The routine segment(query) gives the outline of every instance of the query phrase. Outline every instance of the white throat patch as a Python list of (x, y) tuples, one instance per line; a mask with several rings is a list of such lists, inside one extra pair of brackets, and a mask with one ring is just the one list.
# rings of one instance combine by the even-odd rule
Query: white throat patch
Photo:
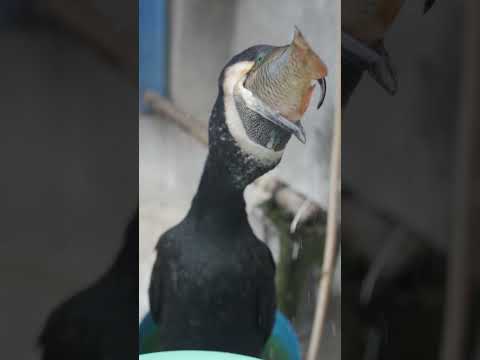
[(248, 72), (253, 66), (255, 62), (249, 61), (244, 61), (235, 64), (227, 68), (225, 72), (223, 84), (225, 114), (227, 126), (232, 136), (242, 151), (263, 163), (270, 164), (279, 161), (283, 154), (283, 150), (279, 151), (275, 151), (262, 146), (251, 140), (248, 136), (235, 104), (234, 95), (235, 86), (244, 86), (238, 82), (242, 82)]

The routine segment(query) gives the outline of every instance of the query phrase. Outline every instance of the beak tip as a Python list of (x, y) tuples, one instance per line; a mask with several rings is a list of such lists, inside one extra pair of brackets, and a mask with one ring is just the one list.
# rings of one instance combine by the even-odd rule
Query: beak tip
[(326, 95), (327, 85), (326, 87), (326, 82), (325, 78), (323, 78), (318, 80), (321, 90), (321, 96), (319, 102), (317, 106), (317, 110), (323, 105)]
[(301, 123), (302, 122), (298, 122), (297, 129), (294, 133), (294, 134), (299, 141), (303, 144), (307, 143), (306, 142), (306, 134), (304, 129)]
[(303, 144), (306, 144), (306, 136), (303, 134), (304, 135), (296, 134), (295, 133), (296, 138)]

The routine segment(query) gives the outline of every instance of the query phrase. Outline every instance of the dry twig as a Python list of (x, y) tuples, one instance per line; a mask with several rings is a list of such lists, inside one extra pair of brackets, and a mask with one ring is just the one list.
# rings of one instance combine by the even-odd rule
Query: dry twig
[[(320, 280), (314, 322), (307, 355), (307, 360), (316, 360), (318, 354), (323, 332), (325, 325), (326, 314), (330, 298), (332, 281), (337, 251), (337, 220), (338, 211), (337, 207), (339, 203), (338, 194), (338, 189), (340, 182), (341, 144), (341, 97), (340, 48), (340, 39), (338, 39), (336, 73), (337, 78), (336, 91), (336, 103), (331, 157), (330, 168), (329, 201), (328, 206), (326, 235), (324, 257), (322, 267), (322, 274)], [(340, 10), (337, 8), (337, 17), (340, 24)]]

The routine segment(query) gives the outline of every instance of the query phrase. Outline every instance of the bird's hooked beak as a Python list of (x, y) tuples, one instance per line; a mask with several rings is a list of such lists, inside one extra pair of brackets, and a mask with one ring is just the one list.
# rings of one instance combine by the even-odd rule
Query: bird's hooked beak
[[(324, 64), (311, 48), (299, 30), (295, 27), (293, 39), (289, 45), (275, 48), (263, 58), (261, 64), (254, 64), (251, 72), (258, 72), (255, 76), (264, 76), (263, 81), (258, 81), (256, 86), (247, 87), (247, 81), (243, 81), (237, 90), (241, 95), (247, 107), (272, 123), (294, 135), (302, 143), (306, 143), (306, 135), (300, 119), (308, 108), (313, 91), (315, 82), (319, 82), (321, 94), (317, 108), (318, 110), (324, 102), (326, 94), (326, 80), (327, 70)], [(247, 73), (246, 79), (252, 74)]]

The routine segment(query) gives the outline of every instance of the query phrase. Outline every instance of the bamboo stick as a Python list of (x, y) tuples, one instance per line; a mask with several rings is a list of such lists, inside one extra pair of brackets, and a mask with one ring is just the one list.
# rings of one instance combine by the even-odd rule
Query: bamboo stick
[[(324, 257), (322, 267), (322, 274), (320, 280), (313, 327), (306, 359), (309, 360), (316, 360), (320, 349), (320, 344), (325, 326), (326, 315), (330, 298), (333, 275), (337, 251), (337, 225), (338, 221), (337, 217), (339, 213), (338, 208), (339, 203), (338, 192), (340, 181), (341, 149), (341, 64), (341, 42), (340, 35), (338, 35), (337, 42), (336, 81), (336, 102), (330, 168), (329, 201), (328, 203), (327, 222), (325, 246)], [(337, 10), (337, 20), (340, 25), (340, 4)]]
[(329, 203), (327, 219), (327, 226), (325, 246), (324, 257), (322, 268), (322, 275), (320, 279), (316, 309), (313, 328), (307, 356), (307, 360), (315, 360), (319, 351), (319, 347), (322, 336), (325, 323), (326, 313), (328, 306), (330, 297), (332, 280), (336, 257), (337, 247), (337, 217), (339, 200), (337, 186), (338, 188), (340, 173), (340, 141), (341, 141), (339, 120), (336, 120), (333, 143), (332, 155), (330, 187), (329, 196)]

